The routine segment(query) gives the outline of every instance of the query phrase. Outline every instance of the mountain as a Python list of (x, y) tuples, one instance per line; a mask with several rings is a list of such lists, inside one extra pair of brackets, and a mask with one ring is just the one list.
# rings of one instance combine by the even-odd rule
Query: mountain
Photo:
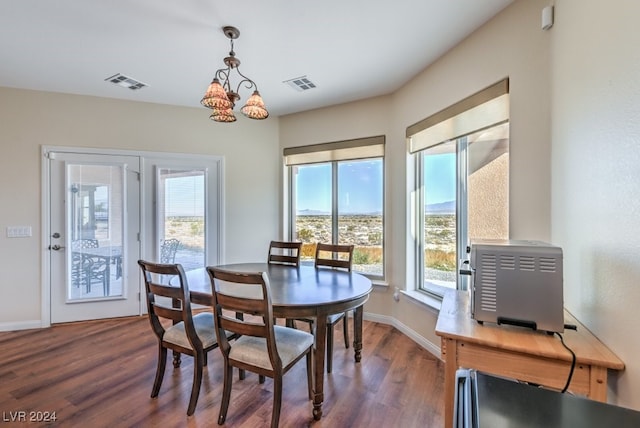
[[(332, 214), (329, 212), (319, 210), (307, 209), (297, 210), (297, 216), (328, 216)], [(344, 212), (339, 215), (350, 216), (355, 216), (359, 215), (364, 216), (380, 216), (383, 214), (380, 212)]]
[(332, 213), (323, 211), (310, 209), (304, 209), (302, 210), (298, 210), (297, 213), (298, 216), (316, 216), (325, 215), (329, 215)]
[(427, 204), (425, 207), (425, 214), (437, 214), (441, 215), (446, 214), (455, 214), (456, 210), (456, 201), (447, 201), (443, 202), (434, 204)]

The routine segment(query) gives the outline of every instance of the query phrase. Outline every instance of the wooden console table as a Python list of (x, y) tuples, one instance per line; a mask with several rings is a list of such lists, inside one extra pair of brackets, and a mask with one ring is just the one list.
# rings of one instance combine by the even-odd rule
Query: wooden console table
[[(453, 422), (455, 383), (455, 371), (461, 367), (474, 369), (497, 375), (537, 384), (554, 389), (561, 390), (566, 383), (570, 371), (572, 356), (563, 346), (557, 336), (518, 327), (488, 323), (480, 324), (471, 318), (468, 292), (450, 290), (444, 296), (436, 327), (436, 334), (441, 337), (441, 352), (445, 365), (445, 427), (451, 427)], [(565, 323), (577, 325), (577, 331), (567, 330), (563, 333), (564, 341), (576, 354), (576, 363), (569, 389), (573, 393), (606, 403), (607, 387), (607, 369), (624, 370), (624, 363), (570, 314), (565, 311)]]

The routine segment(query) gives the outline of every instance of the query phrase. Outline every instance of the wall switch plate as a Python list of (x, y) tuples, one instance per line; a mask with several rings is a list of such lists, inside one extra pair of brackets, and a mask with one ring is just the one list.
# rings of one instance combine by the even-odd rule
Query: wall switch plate
[(32, 235), (32, 230), (31, 226), (10, 226), (8, 227), (7, 228), (7, 237), (10, 238), (27, 237), (31, 237)]

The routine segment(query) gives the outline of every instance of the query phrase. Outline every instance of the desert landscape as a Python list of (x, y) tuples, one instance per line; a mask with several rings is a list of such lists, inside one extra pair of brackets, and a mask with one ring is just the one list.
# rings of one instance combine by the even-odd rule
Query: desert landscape
[[(375, 275), (382, 275), (383, 259), (382, 245), (383, 241), (383, 219), (381, 215), (361, 215), (344, 215), (338, 217), (339, 243), (354, 244), (354, 270)], [(451, 214), (426, 215), (425, 235), (428, 245), (425, 251), (427, 269), (453, 275), (456, 268), (456, 258), (455, 249), (456, 237), (455, 216)], [(165, 230), (166, 238), (177, 238), (181, 244), (175, 259), (187, 269), (197, 261), (200, 264), (204, 246), (203, 232), (204, 226), (202, 217), (170, 217), (166, 219)], [(320, 242), (331, 242), (331, 217), (327, 215), (298, 215), (296, 224), (297, 238), (303, 242), (302, 260), (313, 260), (315, 253), (315, 243)]]

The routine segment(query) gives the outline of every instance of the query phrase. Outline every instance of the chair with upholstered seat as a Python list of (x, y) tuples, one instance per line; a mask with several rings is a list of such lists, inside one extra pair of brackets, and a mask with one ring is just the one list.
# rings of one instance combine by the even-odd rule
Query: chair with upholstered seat
[[(343, 245), (318, 243), (316, 246), (315, 257), (315, 268), (330, 268), (343, 269), (350, 272), (352, 268), (352, 262), (354, 245)], [(348, 311), (342, 313), (329, 315), (327, 318), (327, 342), (326, 346), (327, 364), (327, 374), (332, 372), (334, 326), (341, 321), (343, 322), (343, 332), (345, 347), (349, 349), (348, 318)], [(315, 319), (306, 319), (299, 319), (309, 324), (312, 332)]]
[(302, 242), (275, 241), (271, 241), (268, 252), (268, 263), (273, 263), (291, 265), (298, 267), (300, 262)]
[[(151, 397), (156, 398), (159, 393), (165, 371), (168, 348), (178, 353), (192, 356), (194, 360), (194, 375), (187, 415), (192, 415), (195, 410), (199, 394), (203, 371), (203, 367), (207, 365), (207, 353), (218, 346), (212, 313), (208, 311), (193, 315), (191, 309), (189, 288), (184, 270), (180, 264), (160, 264), (139, 260), (138, 263), (142, 270), (145, 284), (148, 312), (148, 316), (153, 330), (158, 339), (158, 361), (154, 384), (152, 390)], [(167, 277), (176, 278), (175, 284), (170, 286), (162, 283), (161, 278)], [(172, 306), (165, 305), (157, 297), (171, 298)], [(161, 319), (171, 320), (172, 325), (165, 327), (166, 323), (162, 324)]]
[[(247, 273), (233, 272), (213, 267), (207, 267), (212, 286), (212, 303), (218, 341), (224, 360), (224, 384), (218, 424), (224, 424), (230, 402), (233, 366), (243, 370), (247, 370), (273, 379), (273, 404), (271, 427), (278, 427), (281, 406), (283, 375), (297, 363), (302, 357), (306, 357), (308, 398), (312, 399), (312, 350), (314, 342), (313, 334), (283, 326), (274, 325), (271, 295), (268, 276), (265, 272)], [(227, 339), (225, 331), (234, 332), (241, 336), (231, 344)]]

